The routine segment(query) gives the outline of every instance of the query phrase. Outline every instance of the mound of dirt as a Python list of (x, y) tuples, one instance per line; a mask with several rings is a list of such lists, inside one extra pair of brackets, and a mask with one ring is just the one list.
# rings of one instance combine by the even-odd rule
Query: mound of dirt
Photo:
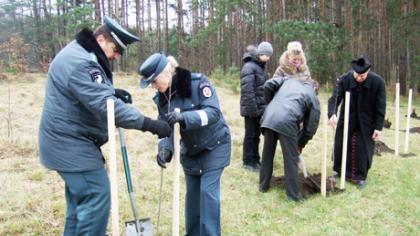
[(413, 127), (415, 128), (410, 128), (410, 133), (420, 133), (420, 127)]
[(404, 153), (400, 154), (400, 156), (405, 158), (412, 157), (416, 156), (417, 155), (411, 152), (407, 153)]
[[(376, 141), (375, 143), (374, 154), (380, 157), (383, 152), (394, 153), (395, 151), (387, 146), (384, 142), (380, 141)], [(410, 157), (416, 156), (416, 154), (409, 152), (411, 153), (405, 153), (407, 154), (401, 153), (399, 154), (400, 156), (405, 158)], [(416, 128), (419, 129), (420, 129), (420, 127)]]
[[(318, 193), (320, 193), (321, 180), (321, 176), (320, 172), (315, 174), (309, 175), (308, 178), (304, 178), (303, 174), (299, 174), (298, 179), (299, 185), (299, 189), (303, 197), (307, 198), (311, 195)], [(340, 192), (341, 190), (336, 187), (336, 182), (335, 178), (331, 176), (332, 177), (327, 177), (327, 182), (326, 180), (327, 186), (327, 194), (329, 193)], [(271, 179), (271, 187), (274, 187), (285, 188), (284, 181), (284, 176), (280, 176), (280, 177), (273, 176)]]
[(374, 152), (375, 155), (382, 156), (380, 155), (384, 152), (393, 153), (396, 151), (392, 149), (387, 146), (384, 142), (380, 141), (376, 141), (375, 143)]
[(392, 122), (390, 122), (388, 118), (386, 120), (385, 118), (384, 124), (384, 128), (388, 128), (389, 130), (390, 126), (391, 128)]
[[(416, 113), (414, 108), (413, 111), (410, 115), (411, 118), (418, 119), (420, 120), (420, 118)], [(404, 116), (407, 117), (407, 115)]]

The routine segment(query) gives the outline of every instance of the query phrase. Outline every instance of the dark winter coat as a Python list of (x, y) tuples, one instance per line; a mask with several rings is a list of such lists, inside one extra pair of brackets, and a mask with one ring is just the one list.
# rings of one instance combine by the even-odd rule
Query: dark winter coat
[(264, 99), (264, 89), (263, 87), (265, 82), (268, 78), (268, 76), (264, 69), (265, 63), (259, 61), (253, 54), (249, 53), (245, 53), (243, 58), (244, 64), (241, 71), (240, 76), (241, 93), (240, 100), (240, 115), (250, 117), (257, 117), (262, 115), (266, 106), (266, 103)]
[[(381, 131), (383, 126), (386, 108), (386, 98), (385, 83), (383, 78), (373, 72), (369, 72), (366, 79), (362, 84), (356, 100), (354, 100), (354, 94), (358, 86), (358, 84), (353, 76), (353, 72), (351, 71), (343, 75), (339, 79), (331, 97), (328, 99), (328, 118), (337, 113), (340, 104), (345, 102), (345, 92), (349, 90), (351, 99), (349, 116), (351, 121), (358, 121), (357, 124), (350, 122), (352, 127), (348, 127), (350, 131), (356, 129), (361, 131), (361, 136), (363, 140), (366, 158), (368, 161), (368, 169), (371, 165), (374, 148), (374, 142), (372, 139), (372, 135), (375, 130)], [(344, 122), (344, 105), (342, 105), (336, 131), (334, 149), (334, 155), (341, 158), (342, 154), (342, 145)], [(351, 132), (349, 132), (349, 141), (350, 139)]]
[[(318, 127), (320, 115), (320, 105), (312, 84), (309, 80), (304, 80), (288, 79), (284, 77), (275, 77), (265, 83), (265, 99), (269, 102), (261, 120), (261, 129), (269, 129), (287, 136), (298, 138), (298, 147), (304, 147), (313, 136), (315, 134)], [(303, 129), (300, 131), (300, 123), (303, 122)]]

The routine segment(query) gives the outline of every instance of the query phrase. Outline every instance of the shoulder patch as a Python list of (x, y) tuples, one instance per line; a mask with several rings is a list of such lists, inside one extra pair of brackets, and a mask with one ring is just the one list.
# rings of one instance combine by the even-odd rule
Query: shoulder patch
[(203, 96), (207, 98), (210, 98), (213, 94), (212, 87), (211, 89), (210, 83), (206, 82), (204, 82), (200, 84), (200, 89)]
[(210, 87), (208, 86), (202, 88), (202, 93), (204, 97), (208, 98), (212, 96), (212, 91)]
[(92, 82), (101, 83), (105, 83), (105, 81), (102, 75), (102, 72), (98, 69), (94, 68), (89, 71), (90, 77), (91, 75)]

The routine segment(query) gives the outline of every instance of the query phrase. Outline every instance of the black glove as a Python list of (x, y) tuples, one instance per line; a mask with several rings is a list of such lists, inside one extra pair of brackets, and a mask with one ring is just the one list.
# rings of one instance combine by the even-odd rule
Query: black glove
[(120, 99), (125, 103), (133, 104), (132, 103), (132, 98), (131, 94), (126, 91), (127, 90), (119, 89), (115, 89), (115, 95), (114, 93), (115, 97), (116, 97)]
[(182, 127), (185, 127), (185, 123), (183, 115), (179, 112), (176, 112), (174, 111), (167, 114), (167, 120), (170, 126), (174, 125), (177, 121)]
[(171, 161), (172, 157), (172, 152), (166, 149), (161, 149), (157, 155), (157, 161), (158, 165), (162, 168), (166, 168), (166, 163), (169, 163)]
[(168, 124), (168, 123), (163, 121), (157, 120), (153, 120), (145, 116), (143, 126), (141, 129), (143, 131), (148, 131), (154, 134), (157, 134), (159, 138), (162, 138), (169, 137), (171, 133), (171, 128)]

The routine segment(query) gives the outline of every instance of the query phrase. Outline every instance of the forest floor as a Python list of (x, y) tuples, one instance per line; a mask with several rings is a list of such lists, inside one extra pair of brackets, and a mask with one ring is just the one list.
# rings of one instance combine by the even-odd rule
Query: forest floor
[[(346, 183), (346, 190), (341, 193), (332, 194), (325, 198), (318, 194), (311, 195), (305, 202), (295, 203), (287, 200), (284, 189), (275, 185), (267, 193), (259, 193), (258, 188), (258, 173), (249, 172), (242, 167), (242, 141), (244, 133), (243, 119), (239, 114), (239, 94), (218, 83), (217, 90), (223, 113), (231, 129), (232, 137), (232, 147), (231, 164), (225, 170), (222, 177), (221, 202), (222, 235), (256, 235), (260, 236), (285, 235), (417, 235), (420, 231), (420, 171), (420, 133), (410, 134), (410, 157), (395, 156), (393, 152), (380, 151), (381, 155), (375, 155), (365, 188), (360, 190), (350, 183)], [(62, 235), (65, 211), (64, 184), (56, 172), (48, 170), (40, 165), (37, 147), (37, 134), (43, 103), (46, 78), (45, 74), (25, 74), (17, 76), (9, 76), (8, 80), (0, 81), (0, 115), (0, 235)], [(134, 190), (141, 217), (151, 217), (156, 236), (160, 177), (160, 170), (155, 160), (157, 139), (153, 135), (133, 130), (127, 130), (127, 150), (130, 161)], [(133, 96), (134, 106), (140, 109), (147, 116), (156, 117), (157, 112), (152, 97), (154, 93), (152, 89), (140, 90), (137, 76), (118, 74), (114, 78), (115, 86), (127, 89)], [(161, 219), (159, 231), (161, 235), (171, 235), (173, 162), (164, 171)], [(309, 173), (320, 173), (323, 150), (323, 119), (313, 140), (308, 143), (303, 152)], [(117, 152), (119, 193), (120, 229), (124, 229), (123, 222), (133, 219), (129, 204), (120, 152)], [(382, 142), (389, 148), (395, 150), (395, 109), (391, 92), (389, 92), (386, 117), (392, 122), (391, 129), (384, 129)], [(184, 204), (185, 180), (181, 170), (180, 231), (184, 235)], [(406, 129), (407, 98), (402, 96), (400, 114), (400, 130)], [(283, 162), (280, 148), (276, 153), (274, 172), (275, 177), (283, 176)], [(328, 176), (332, 175), (331, 155), (333, 142), (333, 130), (328, 128)], [(399, 132), (399, 152), (403, 153), (405, 132)], [(329, 94), (320, 92), (321, 105), (325, 106)], [(412, 118), (410, 127), (420, 127), (420, 120)], [(420, 99), (416, 97), (414, 107), (420, 110)], [(105, 145), (102, 149), (107, 159), (109, 146)], [(262, 151), (263, 135), (261, 137), (260, 153)]]

